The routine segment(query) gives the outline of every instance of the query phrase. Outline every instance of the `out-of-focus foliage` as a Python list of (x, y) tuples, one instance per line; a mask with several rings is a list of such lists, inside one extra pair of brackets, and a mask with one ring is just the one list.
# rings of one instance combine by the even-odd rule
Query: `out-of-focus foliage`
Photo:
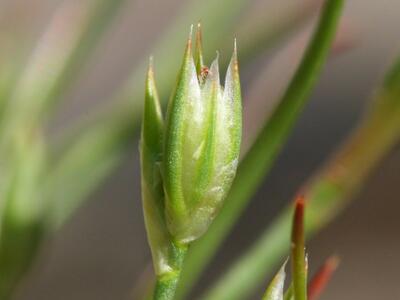
[[(46, 235), (57, 231), (83, 202), (114, 169), (131, 149), (134, 143), (142, 111), (144, 59), (117, 93), (111, 107), (96, 109), (90, 121), (77, 122), (53, 139), (46, 135), (48, 121), (55, 116), (55, 112), (63, 100), (63, 96), (74, 81), (123, 4), (124, 0), (100, 0), (72, 1), (64, 0), (60, 4), (53, 17), (38, 41), (32, 45), (31, 39), (25, 36), (21, 42), (0, 28), (0, 37), (13, 47), (0, 47), (0, 299), (8, 299), (31, 265)], [(314, 233), (331, 220), (361, 186), (372, 169), (398, 141), (400, 128), (400, 83), (400, 70), (398, 62), (375, 95), (375, 101), (343, 147), (306, 187), (306, 196), (309, 200), (306, 218), (306, 234)], [(309, 0), (306, 7), (301, 2), (292, 5), (278, 17), (266, 9), (261, 23), (238, 18), (249, 2), (242, 0), (200, 0), (185, 1), (185, 6), (155, 45), (153, 53), (157, 59), (157, 78), (161, 101), (165, 100), (172, 85), (180, 57), (170, 54), (177, 53), (189, 24), (202, 19), (208, 50), (202, 56), (204, 61), (209, 60), (211, 49), (220, 49), (225, 53), (234, 30), (237, 34), (242, 68), (270, 46), (309, 19), (319, 1)], [(252, 184), (246, 184), (247, 175), (239, 176), (232, 193), (243, 201), (233, 201), (212, 228), (209, 240), (205, 237), (194, 249), (203, 249), (202, 255), (189, 254), (187, 274), (182, 282), (189, 288), (225, 236), (258, 185), (281, 147), (304, 103), (326, 56), (340, 9), (327, 9), (333, 14), (321, 16), (329, 29), (317, 36), (322, 53), (311, 47), (299, 71), (277, 111), (288, 112), (286, 117), (276, 113), (267, 123), (266, 130), (262, 131), (255, 145), (260, 157), (265, 153), (262, 144), (266, 145), (270, 154), (262, 158), (263, 163), (243, 161), (248, 173), (254, 175)], [(285, 255), (290, 228), (291, 210), (287, 209), (217, 286), (224, 296), (234, 293), (230, 300), (246, 295)], [(341, 5), (341, 0), (327, 0), (327, 6)], [(220, 56), (223, 69), (229, 62), (228, 57)], [(32, 52), (27, 61), (21, 60), (21, 53)]]

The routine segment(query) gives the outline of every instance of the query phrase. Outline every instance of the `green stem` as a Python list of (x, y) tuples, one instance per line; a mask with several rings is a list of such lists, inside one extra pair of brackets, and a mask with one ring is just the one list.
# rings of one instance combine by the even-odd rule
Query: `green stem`
[(156, 300), (170, 300), (174, 299), (174, 297), (179, 278), (179, 273), (171, 273), (166, 276), (162, 276), (157, 278), (156, 284), (155, 286), (153, 299)]
[(187, 252), (188, 246), (184, 245), (180, 245), (174, 244), (170, 252), (171, 254), (170, 260), (173, 267), (173, 269), (168, 272), (161, 275), (157, 276), (153, 296), (153, 300), (172, 300), (175, 298), (176, 288), (177, 288), (184, 260)]

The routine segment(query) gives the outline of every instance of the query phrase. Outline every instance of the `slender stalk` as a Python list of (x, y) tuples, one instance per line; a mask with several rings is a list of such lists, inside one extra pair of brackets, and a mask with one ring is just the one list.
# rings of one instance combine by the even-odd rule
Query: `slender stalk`
[(171, 256), (170, 260), (173, 264), (173, 269), (161, 275), (157, 276), (153, 296), (153, 300), (174, 300), (176, 291), (180, 277), (181, 271), (183, 264), (187, 251), (187, 245), (178, 245), (174, 244), (173, 249), (171, 249)]
[(291, 249), (292, 276), (293, 284), (294, 300), (307, 300), (307, 265), (305, 251), (304, 221), (304, 207), (305, 205), (303, 196), (296, 199), (292, 228)]
[[(308, 300), (314, 300), (318, 299), (321, 294), (325, 289), (331, 278), (333, 274), (336, 270), (338, 266), (339, 262), (339, 258), (336, 256), (330, 256), (325, 262), (313, 277), (308, 284), (307, 288)], [(293, 300), (293, 282), (288, 288), (284, 295), (283, 300)]]
[[(266, 123), (256, 141), (240, 165), (234, 182), (225, 205), (205, 236), (193, 245), (186, 261), (181, 289), (179, 296), (183, 296), (193, 284), (235, 223), (237, 219), (271, 167), (283, 145), (287, 139), (294, 124), (305, 105), (329, 52), (330, 47), (334, 38), (344, 0), (328, 0), (325, 4), (317, 29), (303, 57), (302, 61), (290, 83), (281, 101), (272, 115)], [(238, 286), (233, 285), (228, 288), (233, 292), (225, 298), (220, 296), (226, 292), (214, 290), (206, 299), (237, 299), (246, 289), (240, 283), (241, 289), (237, 289)], [(249, 287), (253, 284), (249, 283)]]

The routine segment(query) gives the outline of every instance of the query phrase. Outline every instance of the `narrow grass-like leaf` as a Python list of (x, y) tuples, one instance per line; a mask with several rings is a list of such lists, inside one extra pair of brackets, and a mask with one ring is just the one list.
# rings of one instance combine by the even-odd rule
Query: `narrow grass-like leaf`
[(307, 266), (305, 250), (304, 218), (304, 210), (305, 202), (303, 197), (301, 196), (296, 198), (294, 214), (292, 225), (291, 248), (291, 256), (292, 274), (293, 288), (294, 300), (307, 300)]
[[(270, 168), (272, 164), (289, 135), (294, 123), (305, 105), (312, 88), (329, 52), (330, 47), (333, 40), (344, 0), (330, 0), (326, 3), (314, 35), (304, 55), (303, 59), (277, 108), (266, 123), (256, 141), (240, 165), (225, 206), (204, 237), (192, 246), (187, 258), (182, 283), (182, 290), (191, 287), (201, 271), (216, 251)], [(205, 299), (238, 299), (253, 285), (249, 282), (243, 281), (239, 284), (235, 283), (226, 285), (223, 283), (207, 295)], [(229, 292), (225, 293), (229, 288)]]
[[(61, 4), (32, 54), (23, 73), (16, 86), (8, 104), (2, 124), (2, 128), (6, 137), (12, 134), (15, 126), (23, 126), (30, 127), (38, 122), (42, 114), (59, 102), (63, 93), (75, 78), (83, 63), (94, 48), (115, 13), (124, 0), (102, 0), (98, 1), (66, 2)], [(69, 24), (67, 28), (64, 23)]]
[(167, 229), (164, 212), (164, 195), (161, 172), (162, 153), (163, 145), (163, 119), (157, 91), (155, 83), (153, 67), (151, 58), (146, 80), (145, 97), (145, 101), (141, 134), (140, 147), (141, 169), (141, 180), (142, 198), (147, 235), (152, 255), (155, 272), (158, 276), (169, 271), (173, 268), (169, 262), (169, 250), (171, 247), (170, 235)]
[[(313, 176), (313, 180), (301, 190), (307, 200), (306, 222), (305, 226), (306, 236), (310, 237), (326, 225), (348, 204), (348, 200), (357, 192), (375, 167), (400, 139), (400, 57), (389, 72), (383, 85), (375, 95), (373, 104), (364, 116), (356, 129), (351, 132), (346, 143), (336, 152), (328, 163)], [(234, 296), (239, 294), (239, 298), (259, 284), (263, 277), (275, 266), (277, 261), (283, 258), (287, 253), (287, 246), (290, 240), (292, 208), (287, 208), (275, 219), (271, 226), (267, 228), (260, 238), (228, 271), (223, 279), (219, 284), (220, 299), (238, 299)], [(237, 287), (231, 294), (232, 287)], [(228, 298), (223, 297), (228, 294)]]

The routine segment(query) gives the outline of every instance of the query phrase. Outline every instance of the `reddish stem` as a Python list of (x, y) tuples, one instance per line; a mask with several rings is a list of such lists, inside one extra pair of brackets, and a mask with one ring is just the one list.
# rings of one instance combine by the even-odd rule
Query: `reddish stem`
[(308, 300), (317, 300), (321, 294), (325, 289), (331, 278), (333, 274), (337, 268), (339, 263), (339, 258), (336, 256), (330, 256), (325, 262), (318, 271), (313, 278), (309, 284), (308, 291)]

